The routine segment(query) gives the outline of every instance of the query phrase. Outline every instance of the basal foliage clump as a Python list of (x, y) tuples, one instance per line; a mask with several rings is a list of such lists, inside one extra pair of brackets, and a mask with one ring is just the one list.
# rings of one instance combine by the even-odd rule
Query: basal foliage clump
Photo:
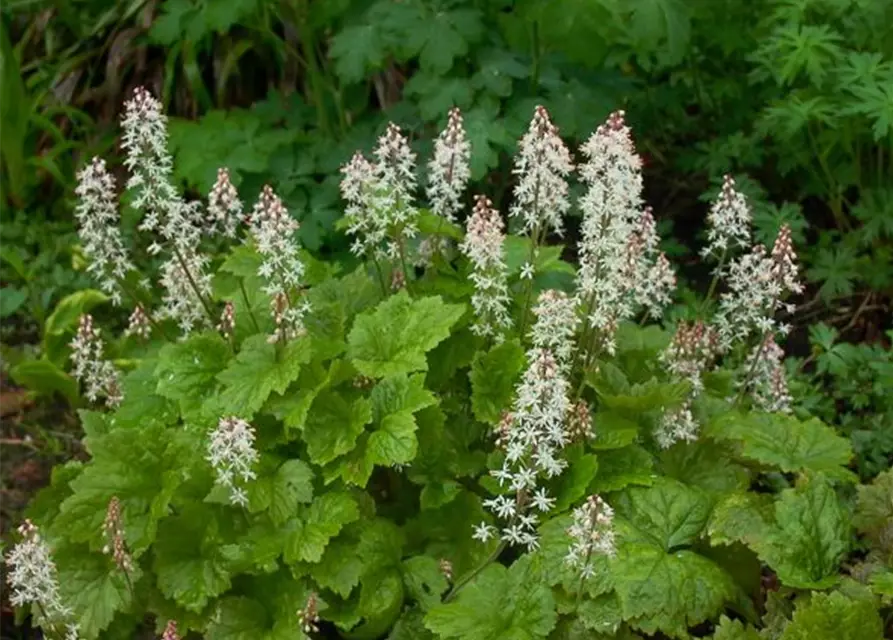
[[(889, 471), (859, 493), (854, 519), (844, 497), (855, 481), (850, 443), (816, 418), (795, 418), (778, 340), (786, 334), (787, 298), (800, 292), (796, 256), (786, 226), (770, 248), (752, 241), (748, 204), (729, 177), (707, 223), (715, 279), (699, 312), (672, 325), (660, 323), (675, 288), (674, 268), (660, 250), (654, 213), (643, 203), (641, 161), (621, 111), (597, 128), (576, 158), (544, 107), (537, 107), (519, 147), (509, 219), (521, 232), (507, 235), (503, 218), (484, 194), (466, 214), (469, 144), (458, 110), (435, 145), (426, 181), (417, 180), (419, 161), (400, 128), (391, 123), (369, 159), (359, 152), (344, 166), (341, 186), (354, 261), (331, 263), (310, 255), (297, 242), (297, 226), (272, 188), (264, 187), (249, 214), (224, 168), (204, 205), (188, 201), (175, 189), (164, 114), (152, 96), (140, 88), (127, 103), (123, 120), (129, 204), (143, 216), (133, 239), (117, 232), (118, 194), (102, 160), (91, 163), (80, 176), (78, 216), (92, 271), (113, 302), (135, 305), (126, 335), (114, 341), (84, 314), (72, 344), (73, 366), (93, 409), (80, 411), (89, 459), (58, 467), (7, 558), (12, 600), (55, 638), (131, 637), (147, 620), (165, 640), (196, 633), (215, 640), (307, 637), (461, 639), (688, 637), (695, 628), (716, 638), (881, 638), (880, 606), (890, 606)], [(583, 216), (578, 269), (561, 259), (564, 216), (575, 206)], [(857, 543), (870, 551), (848, 576), (840, 568)], [(764, 569), (778, 578), (766, 601), (759, 580)], [(575, 201), (569, 186), (579, 175), (583, 195)], [(431, 209), (418, 199), (423, 184)]]

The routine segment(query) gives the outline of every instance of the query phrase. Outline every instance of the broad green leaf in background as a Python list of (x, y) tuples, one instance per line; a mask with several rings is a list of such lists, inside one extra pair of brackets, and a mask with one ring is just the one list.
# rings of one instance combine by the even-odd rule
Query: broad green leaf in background
[(25, 302), (28, 296), (27, 290), (14, 288), (15, 287), (5, 286), (0, 291), (0, 319), (4, 319), (14, 314)]
[(54, 363), (44, 359), (23, 360), (11, 368), (10, 375), (15, 382), (39, 394), (48, 395), (58, 392), (73, 405), (77, 405), (79, 397), (78, 383), (75, 379)]
[(839, 640), (881, 640), (884, 636), (883, 624), (870, 592), (854, 599), (841, 592), (824, 593), (816, 592), (807, 600), (799, 600), (791, 622), (787, 625), (779, 640), (816, 640), (820, 638), (833, 638)]
[(722, 416), (708, 425), (707, 430), (713, 438), (741, 443), (741, 455), (748, 459), (789, 472), (794, 472), (807, 470), (824, 473), (831, 477), (848, 480), (853, 478), (853, 474), (845, 468), (853, 454), (849, 442), (835, 433), (832, 429), (815, 418), (803, 421), (791, 416), (780, 414), (755, 413), (747, 414), (730, 413)]

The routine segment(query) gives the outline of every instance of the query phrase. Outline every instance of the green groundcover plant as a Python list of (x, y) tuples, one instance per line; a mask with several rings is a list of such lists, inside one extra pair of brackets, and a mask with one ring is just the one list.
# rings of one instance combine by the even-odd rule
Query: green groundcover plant
[[(205, 203), (187, 202), (173, 186), (165, 116), (154, 96), (139, 88), (125, 104), (122, 145), (128, 177), (124, 207), (141, 215), (136, 234), (122, 232), (118, 189), (103, 160), (95, 159), (79, 173), (77, 217), (85, 256), (101, 289), (75, 293), (56, 314), (80, 319), (70, 347), (73, 374), (91, 408), (80, 412), (89, 459), (55, 468), (52, 485), (37, 497), (6, 558), (10, 600), (54, 638), (132, 638), (141, 629), (169, 640), (195, 635), (212, 639), (305, 638), (480, 639), (702, 637), (721, 639), (880, 638), (893, 595), (891, 471), (855, 491), (851, 444), (815, 417), (795, 418), (778, 340), (787, 332), (788, 297), (801, 291), (790, 229), (782, 226), (771, 248), (753, 243), (748, 202), (728, 176), (710, 211), (703, 258), (715, 268), (710, 291), (698, 310), (667, 313), (675, 284), (673, 269), (660, 250), (654, 215), (643, 203), (641, 165), (622, 112), (613, 113), (573, 156), (543, 107), (537, 107), (515, 157), (510, 234), (487, 196), (477, 195), (462, 228), (471, 153), (460, 112), (453, 109), (423, 173), (399, 126), (389, 125), (370, 158), (358, 153), (342, 168), (343, 230), (351, 240), (352, 262), (320, 262), (297, 244), (297, 224), (268, 186), (248, 213), (223, 168)], [(86, 310), (105, 300), (134, 308), (124, 336), (110, 340)], [(577, 268), (561, 259), (565, 215), (576, 206), (582, 218)], [(582, 195), (571, 201), (571, 180)]]

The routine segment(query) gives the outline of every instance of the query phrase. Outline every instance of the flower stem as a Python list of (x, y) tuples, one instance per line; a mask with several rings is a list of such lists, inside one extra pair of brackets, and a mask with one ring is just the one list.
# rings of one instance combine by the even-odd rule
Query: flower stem
[(248, 298), (247, 292), (244, 285), (244, 280), (240, 278), (239, 282), (241, 294), (250, 318), (256, 332), (259, 333), (261, 332), (258, 322), (254, 314)]
[[(535, 270), (533, 276), (527, 280), (522, 318), (519, 328), (519, 334), (522, 340), (525, 332), (530, 312), (532, 294), (533, 292), (533, 280), (535, 276)], [(539, 238), (539, 225), (536, 226), (530, 236), (531, 240), (531, 245), (528, 257), (527, 263), (533, 270), (535, 263)]]
[(173, 251), (191, 287), (192, 287), (201, 303), (208, 317), (210, 323), (213, 327), (215, 323), (214, 315), (208, 303), (198, 287), (196, 282), (191, 274), (183, 257), (179, 250), (176, 246), (172, 246)]
[(476, 568), (470, 573), (466, 575), (460, 580), (456, 582), (450, 592), (444, 597), (443, 602), (448, 602), (455, 598), (459, 591), (463, 588), (470, 582), (488, 566), (495, 561), (506, 547), (505, 541), (501, 541), (500, 543), (481, 565)]
[(723, 269), (726, 260), (728, 249), (724, 248), (717, 267), (708, 289), (707, 293), (702, 304), (699, 315), (703, 316), (706, 312), (707, 308), (714, 293)]

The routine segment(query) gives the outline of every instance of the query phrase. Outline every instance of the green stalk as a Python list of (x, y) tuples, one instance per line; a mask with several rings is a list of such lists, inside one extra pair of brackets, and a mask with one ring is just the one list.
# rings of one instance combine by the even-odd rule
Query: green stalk
[(443, 602), (445, 603), (449, 602), (456, 597), (461, 590), (488, 566), (495, 561), (506, 547), (506, 543), (502, 541), (484, 562), (456, 583), (449, 593), (444, 597)]
[(239, 282), (241, 294), (250, 318), (256, 332), (260, 334), (261, 330), (259, 324), (253, 312), (253, 310), (249, 302), (249, 299), (244, 284), (244, 279), (240, 278)]
[(726, 258), (727, 258), (728, 249), (726, 246), (723, 250), (716, 270), (710, 284), (702, 305), (699, 311), (699, 316), (703, 317), (708, 307), (722, 273), (722, 270), (725, 265)]
[(187, 267), (187, 265), (182, 255), (176, 246), (172, 246), (172, 250), (180, 265), (190, 285), (199, 299), (207, 315), (212, 326), (216, 325), (214, 315), (208, 303), (198, 287), (192, 275)]
[(522, 340), (526, 329), (532, 303), (533, 281), (536, 276), (535, 269), (535, 263), (539, 238), (540, 228), (538, 224), (532, 231), (531, 238), (531, 245), (527, 262), (534, 270), (534, 277), (526, 281), (522, 318), (519, 329), (519, 334)]

